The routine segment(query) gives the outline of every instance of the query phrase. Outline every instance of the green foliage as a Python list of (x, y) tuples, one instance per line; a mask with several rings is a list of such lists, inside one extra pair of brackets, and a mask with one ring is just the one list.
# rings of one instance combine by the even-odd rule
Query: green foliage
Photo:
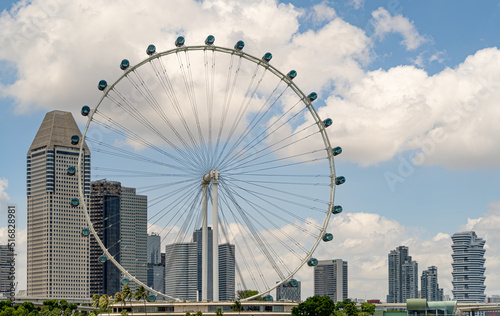
[(10, 300), (5, 300), (7, 301), (0, 301), (0, 312), (7, 308), (7, 307), (11, 307), (11, 303), (12, 304)]
[(305, 301), (301, 303), (296, 307), (292, 308), (292, 316), (330, 316), (333, 312), (335, 308), (335, 304), (329, 296), (320, 296), (316, 295), (311, 297), (310, 297)]
[(344, 310), (347, 316), (358, 316), (359, 314), (359, 312), (357, 308), (355, 303), (349, 300), (344, 300)]
[(190, 312), (186, 312), (185, 315), (186, 316), (191, 316), (191, 313)]
[(216, 311), (216, 316), (223, 316), (223, 312), (221, 308), (217, 308)]
[[(258, 294), (259, 292), (255, 290), (238, 290), (237, 293), (237, 299), (239, 300), (247, 298)], [(261, 301), (264, 299), (261, 297), (259, 297), (254, 300), (257, 300)]]
[(195, 315), (198, 316), (203, 316), (202, 312), (201, 311), (197, 311)]
[(233, 305), (231, 307), (232, 310), (235, 311), (242, 311), (242, 305), (240, 301), (238, 300), (236, 301), (235, 301)]
[[(4, 307), (2, 311), (0, 312), (0, 316), (14, 316), (15, 309), (13, 307), (7, 306), (9, 307)], [(10, 302), (9, 300), (9, 304), (10, 306)]]
[(369, 303), (366, 302), (361, 304), (361, 312), (365, 315), (373, 315), (375, 311), (375, 305), (370, 303)]
[(124, 309), (121, 311), (121, 315), (124, 316), (128, 316), (128, 313), (126, 309)]

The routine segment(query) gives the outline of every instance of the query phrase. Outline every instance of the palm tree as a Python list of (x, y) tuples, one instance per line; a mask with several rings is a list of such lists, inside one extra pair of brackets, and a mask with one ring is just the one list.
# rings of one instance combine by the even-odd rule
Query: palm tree
[[(100, 295), (96, 294), (94, 294), (91, 299), (92, 301), (92, 302), (91, 306), (94, 307), (98, 308), (99, 306)], [(100, 314), (98, 313), (100, 312), (96, 313), (96, 314)]]
[(122, 310), (123, 312), (123, 307), (126, 303), (125, 299), (124, 299), (122, 294), (121, 292), (117, 292), (114, 296), (113, 304), (121, 302), (122, 304)]
[(106, 311), (108, 314), (109, 316), (109, 308), (110, 300), (108, 295), (106, 294), (104, 294), (100, 297), (99, 302), (99, 307), (100, 307), (102, 311)]
[(135, 300), (140, 301), (140, 300), (144, 300), (145, 308), (145, 312), (147, 316), (147, 314), (146, 301), (150, 301), (149, 296), (146, 292), (144, 287), (141, 285), (134, 294)]
[(122, 290), (122, 296), (124, 301), (128, 300), (131, 306), (131, 312), (133, 316), (133, 307), (131, 303), (131, 300), (133, 295), (131, 290), (129, 286), (127, 285), (125, 285)]
[(241, 302), (238, 299), (237, 302), (236, 300), (232, 306), (232, 310), (237, 311), (239, 312), (239, 316), (242, 309), (243, 309), (242, 306)]

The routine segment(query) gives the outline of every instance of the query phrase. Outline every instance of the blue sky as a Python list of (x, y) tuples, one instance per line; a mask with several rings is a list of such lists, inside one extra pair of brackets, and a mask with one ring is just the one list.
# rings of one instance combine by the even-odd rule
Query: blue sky
[[(21, 4), (22, 10), (11, 10), (14, 2), (0, 1), (0, 47), (7, 47), (0, 52), (0, 145), (3, 149), (0, 161), (0, 201), (1, 227), (5, 226), (6, 204), (18, 205), (19, 229), (25, 228), (26, 204), (26, 153), (46, 112), (53, 109), (69, 110), (76, 114), (82, 104), (96, 102), (96, 95), (89, 92), (104, 70), (111, 79), (117, 72), (103, 69), (120, 55), (119, 50), (133, 55), (147, 43), (160, 41), (161, 35), (215, 33), (217, 38), (248, 38), (257, 52), (270, 48), (275, 54), (278, 66), (287, 67), (289, 62), (303, 68), (304, 78), (299, 84), (320, 93), (320, 113), (326, 113), (339, 123), (330, 133), (330, 138), (339, 142), (346, 152), (336, 160), (337, 172), (347, 177), (347, 183), (336, 192), (336, 200), (346, 211), (342, 218), (345, 234), (333, 250), (319, 248), (320, 256), (341, 256), (350, 261), (353, 273), (350, 297), (364, 297), (359, 285), (367, 283), (368, 296), (383, 299), (387, 288), (385, 260), (388, 251), (406, 243), (421, 268), (437, 264), (445, 294), (451, 294), (451, 253), (449, 234), (471, 228), (487, 240), (487, 295), (500, 294), (500, 262), (499, 233), (485, 224), (495, 223), (500, 215), (500, 162), (500, 113), (498, 109), (500, 56), (499, 50), (500, 5), (498, 1), (477, 2), (463, 1), (300, 1), (285, 2), (260, 1), (262, 16), (245, 16), (245, 21), (234, 23), (219, 9), (221, 22), (181, 19), (162, 25), (150, 25), (148, 21), (161, 21), (151, 12), (160, 5), (174, 6), (176, 1), (146, 1), (131, 12), (142, 12), (137, 19), (150, 27), (129, 28), (114, 12), (130, 5), (127, 0), (111, 9), (104, 1), (99, 3), (108, 26), (101, 19), (85, 22), (91, 8), (80, 10), (55, 0), (34, 14), (28, 9), (40, 7), (39, 1)], [(216, 1), (187, 2), (179, 4), (181, 11), (205, 10)], [(232, 14), (245, 14), (248, 3), (230, 1), (224, 5), (232, 10)], [(384, 236), (357, 234), (366, 231), (367, 224)], [(367, 244), (363, 251), (349, 245), (349, 240)], [(374, 258), (372, 270), (360, 264), (367, 258)], [(268, 12), (280, 13), (275, 21), (265, 20)], [(255, 29), (244, 28), (247, 22), (257, 23)], [(433, 137), (435, 133), (444, 133), (443, 141)], [(392, 235), (383, 233), (387, 227), (393, 227)], [(59, 32), (61, 25), (66, 25), (67, 32)], [(376, 222), (365, 223), (367, 217)], [(384, 248), (376, 247), (383, 240)], [(371, 273), (372, 279), (362, 279)]]

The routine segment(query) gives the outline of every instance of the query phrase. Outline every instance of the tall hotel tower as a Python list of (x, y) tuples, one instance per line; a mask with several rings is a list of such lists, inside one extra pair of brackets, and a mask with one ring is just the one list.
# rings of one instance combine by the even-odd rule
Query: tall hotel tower
[[(71, 137), (76, 134), (81, 139), (81, 133), (71, 113), (59, 111), (53, 111), (47, 113), (27, 153), (27, 229), (28, 233), (27, 246), (27, 286), (28, 296), (86, 298), (90, 297), (89, 286), (89, 238), (82, 235), (82, 229), (87, 226), (81, 206), (74, 207), (69, 202), (74, 198), (79, 197), (78, 186), (78, 175), (68, 175), (68, 167), (77, 167), (79, 152), (79, 144), (75, 144), (76, 140)], [(82, 160), (84, 175), (84, 194), (89, 197), (90, 191), (90, 150), (84, 143), (84, 156)]]
[(348, 298), (348, 262), (341, 259), (336, 259), (334, 260), (319, 260), (318, 265), (314, 267), (314, 295), (329, 296), (335, 302), (339, 302)]
[(406, 303), (407, 299), (413, 299), (418, 298), (418, 263), (409, 256), (409, 248), (405, 246), (398, 246), (395, 250), (391, 250), (388, 256), (388, 269), (389, 293), (387, 297), (387, 303)]
[(455, 300), (462, 303), (480, 303), (484, 302), (486, 297), (484, 293), (486, 286), (484, 285), (485, 279), (484, 274), (485, 270), (484, 266), (485, 260), (484, 256), (485, 252), (484, 247), (486, 241), (480, 238), (472, 231), (454, 233), (452, 237), (453, 242), (452, 247), (453, 252), (452, 256), (453, 260), (452, 266), (453, 286), (452, 292)]

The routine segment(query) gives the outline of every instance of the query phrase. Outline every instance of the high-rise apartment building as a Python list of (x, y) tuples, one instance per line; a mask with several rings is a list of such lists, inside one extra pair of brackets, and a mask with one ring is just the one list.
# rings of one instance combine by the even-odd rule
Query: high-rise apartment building
[(301, 301), (301, 281), (297, 281), (297, 284), (290, 284), (290, 282), (286, 282), (280, 285), (276, 288), (276, 301), (282, 300)]
[[(67, 169), (71, 167), (77, 167), (79, 155), (79, 146), (82, 141), (80, 131), (71, 113), (60, 111), (52, 111), (47, 113), (27, 153), (27, 290), (29, 296), (50, 297), (86, 298), (90, 297), (89, 286), (89, 238), (82, 235), (82, 229), (87, 226), (81, 205), (75, 206), (69, 204), (73, 198), (79, 198), (78, 183), (79, 176)], [(83, 172), (82, 185), (86, 199), (90, 194), (90, 150), (84, 142), (81, 164)]]
[(318, 295), (322, 296), (327, 295), (335, 302), (344, 301), (348, 296), (348, 262), (341, 259), (335, 259), (333, 260), (319, 260), (318, 265), (314, 267), (314, 295)]
[[(9, 296), (11, 287), (10, 286), (11, 280), (9, 279), (11, 270), (10, 259), (13, 258), (13, 253), (10, 248), (6, 245), (0, 245), (0, 296)], [(11, 281), (16, 282), (16, 279)]]
[(452, 272), (453, 280), (452, 279), (453, 288), (452, 292), (455, 300), (464, 303), (473, 303), (484, 302), (486, 297), (484, 293), (486, 286), (484, 285), (485, 279), (485, 269), (484, 265), (485, 261), (484, 255), (485, 251), (484, 247), (485, 243), (484, 239), (478, 237), (475, 232), (471, 231), (455, 233), (452, 237), (453, 242), (452, 247), (453, 252), (452, 256), (453, 260), (452, 266), (453, 270)]
[[(91, 220), (95, 229), (104, 245), (115, 259), (131, 274), (144, 283), (147, 283), (147, 197), (135, 194), (135, 189), (123, 187), (120, 182), (100, 180), (91, 183), (91, 196), (89, 205)], [(123, 276), (110, 260), (102, 263), (98, 259), (102, 252), (95, 239), (91, 237), (91, 293), (113, 295), (121, 290), (121, 280)], [(138, 285), (130, 283), (129, 285), (133, 290)]]
[(388, 269), (389, 293), (387, 297), (387, 303), (406, 303), (406, 300), (410, 298), (418, 298), (418, 266), (417, 262), (412, 260), (411, 256), (409, 256), (409, 249), (405, 246), (398, 246), (395, 250), (391, 250), (388, 256)]
[(235, 258), (235, 244), (224, 243), (219, 245), (219, 301), (235, 301), (235, 269), (236, 265)]
[(427, 299), (427, 301), (443, 301), (443, 289), (439, 289), (438, 279), (437, 266), (432, 266), (422, 272), (421, 281), (421, 298)]
[(197, 257), (197, 243), (193, 242), (187, 243), (177, 243), (166, 245), (165, 266), (165, 294), (169, 295), (173, 297), (185, 300), (194, 301), (198, 299)]
[[(202, 293), (202, 242), (203, 238), (202, 229), (199, 229), (194, 232), (192, 237), (193, 242), (197, 244), (197, 290), (199, 294), (199, 299), (203, 298)], [(208, 229), (208, 279), (207, 300), (213, 300), (213, 232), (210, 226)]]

